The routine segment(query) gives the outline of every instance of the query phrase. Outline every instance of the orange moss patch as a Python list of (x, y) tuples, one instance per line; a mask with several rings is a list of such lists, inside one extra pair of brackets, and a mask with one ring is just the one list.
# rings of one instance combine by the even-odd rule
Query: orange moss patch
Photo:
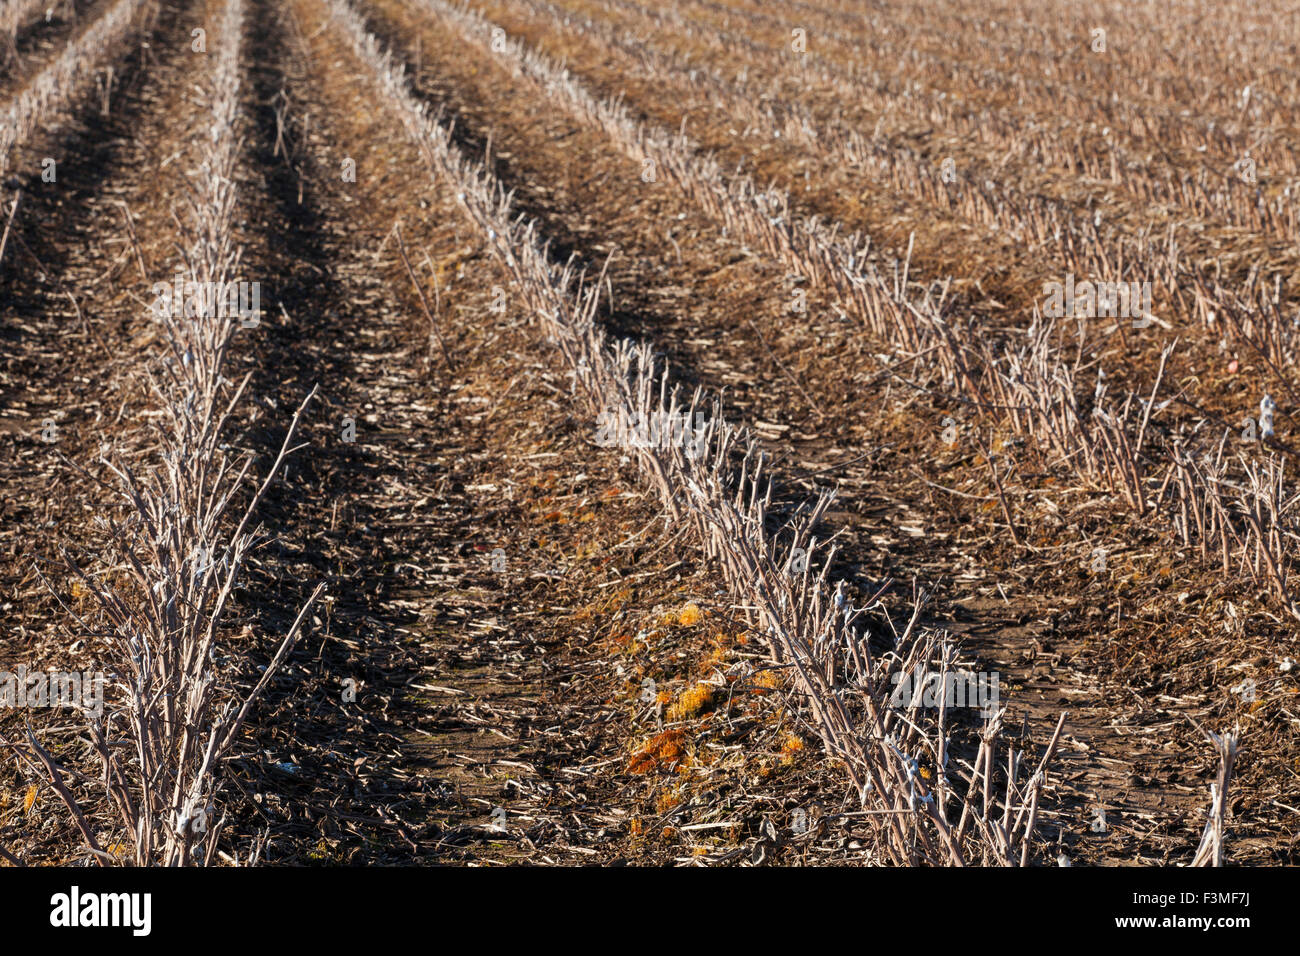
[(645, 744), (631, 759), (628, 766), (628, 773), (642, 774), (662, 769), (672, 769), (682, 762), (686, 755), (685, 746), (686, 734), (679, 730), (671, 730), (660, 733)]
[(697, 716), (712, 703), (715, 688), (711, 684), (699, 683), (684, 692), (678, 700), (667, 710), (667, 716), (670, 721), (682, 720)]
[(779, 676), (775, 670), (763, 670), (753, 680), (753, 691), (756, 695), (763, 696), (774, 690), (778, 690), (781, 686), (781, 681)]
[(794, 734), (787, 734), (784, 739), (780, 750), (781, 756), (781, 764), (784, 766), (791, 766), (795, 761), (798, 756), (805, 748), (805, 744), (803, 740)]

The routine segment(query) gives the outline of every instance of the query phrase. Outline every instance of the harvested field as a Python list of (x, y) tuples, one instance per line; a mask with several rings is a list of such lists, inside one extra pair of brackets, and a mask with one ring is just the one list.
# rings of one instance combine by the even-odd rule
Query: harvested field
[(681, 866), (1272, 867), (1300, 863), (1299, 505), (1293, 416), (1300, 405), (1298, 14), (1286, 4), (988, 2), (681, 0), (0, 0), (0, 866)]

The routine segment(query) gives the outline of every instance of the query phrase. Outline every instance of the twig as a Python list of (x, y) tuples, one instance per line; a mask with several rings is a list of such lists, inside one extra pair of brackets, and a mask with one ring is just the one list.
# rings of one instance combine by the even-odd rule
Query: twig
[(409, 262), (401, 232), (401, 223), (397, 222), (394, 227), (400, 256), (416, 292), (432, 333), (438, 343), (449, 371), (453, 371), (452, 361), (440, 331), (439, 324), (431, 311), (423, 289), (417, 279)]

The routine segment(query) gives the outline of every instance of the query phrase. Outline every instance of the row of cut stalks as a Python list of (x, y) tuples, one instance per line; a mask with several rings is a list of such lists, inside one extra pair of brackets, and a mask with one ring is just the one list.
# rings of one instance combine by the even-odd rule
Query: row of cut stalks
[(150, 0), (118, 0), (115, 4), (77, 37), (51, 63), (30, 79), (0, 112), (0, 180), (9, 174), (16, 145), (28, 140), (39, 128), (50, 126), (71, 104), (78, 92), (86, 88), (91, 78), (110, 64), (125, 40), (139, 32), (139, 20), (150, 5)]
[[(503, 40), (498, 28), (468, 8), (439, 0), (416, 0), (501, 60), (581, 123), (601, 132), (638, 163), (648, 160), (717, 223), (801, 274), (878, 339), (889, 342), (896, 355), (923, 357), (970, 416), (1034, 442), (1051, 468), (1066, 467), (1090, 485), (1110, 492), (1139, 519), (1163, 508), (1171, 518), (1181, 543), (1228, 568), (1237, 567), (1255, 586), (1267, 588), (1290, 615), (1300, 620), (1300, 604), (1291, 597), (1289, 540), (1300, 534), (1299, 499), (1284, 488), (1282, 462), (1274, 456), (1259, 462), (1232, 454), (1219, 432), (1212, 440), (1200, 429), (1157, 436), (1150, 419), (1158, 404), (1168, 350), (1150, 396), (1129, 394), (1119, 401), (1108, 400), (1105, 373), (1098, 367), (1096, 386), (1088, 396), (1078, 379), (1081, 366), (1059, 324), (1036, 318), (1021, 344), (957, 322), (941, 297), (911, 295), (906, 264), (901, 275), (884, 276), (867, 258), (869, 242), (858, 235), (841, 236), (836, 225), (791, 218), (789, 195), (777, 189), (758, 190), (748, 177), (724, 177), (717, 159), (696, 149), (684, 135), (651, 128), (637, 121), (621, 102), (596, 97), (567, 71), (513, 38)], [(1218, 307), (1220, 326), (1235, 328), (1268, 362), (1270, 351), (1257, 343), (1277, 340), (1281, 313), (1234, 299), (1221, 287), (1211, 291), (1198, 276), (1196, 300), (1200, 316)], [(1191, 274), (1175, 262), (1171, 275), (1185, 279)]]
[[(843, 584), (831, 584), (827, 572), (834, 550), (820, 547), (814, 533), (832, 498), (823, 494), (803, 512), (781, 523), (770, 511), (771, 485), (763, 456), (748, 433), (724, 422), (718, 404), (699, 391), (684, 397), (655, 362), (648, 345), (609, 340), (597, 323), (599, 281), (588, 286), (572, 267), (552, 265), (532, 223), (515, 216), (507, 193), (483, 166), (464, 157), (450, 141), (448, 127), (415, 96), (403, 70), (368, 31), (360, 15), (343, 0), (325, 0), (335, 22), (368, 71), (382, 99), (404, 125), (435, 178), (447, 180), (500, 263), (509, 271), (526, 305), (574, 373), (575, 397), (593, 416), (605, 410), (649, 421), (704, 415), (704, 453), (688, 455), (682, 447), (632, 449), (637, 466), (660, 499), (670, 523), (688, 522), (706, 553), (720, 568), (736, 605), (746, 608), (777, 665), (786, 669), (805, 714), (831, 756), (843, 762), (875, 836), (874, 857), (893, 864), (1023, 863), (1028, 861), (1045, 767), (1056, 744), (1055, 737), (1032, 772), (1026, 766), (1013, 782), (1000, 778), (996, 719), (963, 756), (952, 752), (946, 711), (897, 710), (888, 705), (896, 673), (919, 673), (952, 660), (941, 636), (918, 627), (919, 600), (911, 620), (886, 653), (878, 653), (857, 625), (868, 609), (852, 607)], [(816, 555), (821, 571), (802, 565), (801, 554)]]
[[(317, 588), (251, 689), (242, 674), (248, 669), (223, 643), (223, 625), (243, 564), (257, 537), (254, 516), (261, 498), (289, 451), (303, 408), (296, 413), (277, 458), (259, 485), (251, 479), (252, 455), (238, 456), (222, 441), (250, 377), (236, 384), (225, 377), (236, 332), (236, 318), (217, 309), (155, 309), (165, 350), (144, 374), (155, 405), (154, 431), (156, 462), (137, 468), (119, 458), (105, 462), (119, 481), (125, 505), (123, 516), (106, 522), (113, 545), (107, 564), (126, 569), (125, 578), (95, 573), (67, 558), (70, 570), (93, 596), (98, 614), (79, 622), (98, 639), (109, 675), (106, 711), (90, 725), (93, 756), (99, 762), (102, 793), (71, 792), (68, 772), (58, 765), (30, 730), (21, 753), (32, 765), (41, 765), (71, 813), (90, 852), (103, 864), (128, 859), (136, 865), (184, 866), (237, 858), (217, 849), (229, 815), (223, 807), (223, 772), (250, 709), (286, 659), (321, 588)], [(236, 203), (235, 169), (240, 150), (240, 90), (244, 0), (227, 0), (214, 40), (216, 48), (205, 87), (208, 108), (198, 130), (188, 195), (175, 218), (185, 280), (198, 289), (223, 289), (234, 279), (242, 254), (231, 229)], [(106, 852), (99, 837), (103, 829), (114, 835), (115, 853)]]

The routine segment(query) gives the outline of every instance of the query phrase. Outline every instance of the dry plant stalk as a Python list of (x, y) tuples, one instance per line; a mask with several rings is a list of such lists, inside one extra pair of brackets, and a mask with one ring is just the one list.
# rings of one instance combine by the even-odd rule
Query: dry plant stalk
[(1225, 820), (1227, 805), (1227, 795), (1235, 763), (1239, 738), (1236, 732), (1221, 735), (1205, 732), (1208, 740), (1219, 758), (1219, 770), (1215, 782), (1211, 784), (1211, 800), (1201, 841), (1192, 863), (1193, 867), (1219, 867), (1223, 866)]
[(412, 268), (401, 232), (401, 226), (400, 222), (394, 225), (393, 233), (396, 237), (399, 254), (405, 269), (417, 294), (430, 331), (430, 338), (436, 341), (442, 353), (444, 361), (449, 372), (455, 368), (441, 332), (440, 324), (435, 314), (430, 308), (427, 297)]

